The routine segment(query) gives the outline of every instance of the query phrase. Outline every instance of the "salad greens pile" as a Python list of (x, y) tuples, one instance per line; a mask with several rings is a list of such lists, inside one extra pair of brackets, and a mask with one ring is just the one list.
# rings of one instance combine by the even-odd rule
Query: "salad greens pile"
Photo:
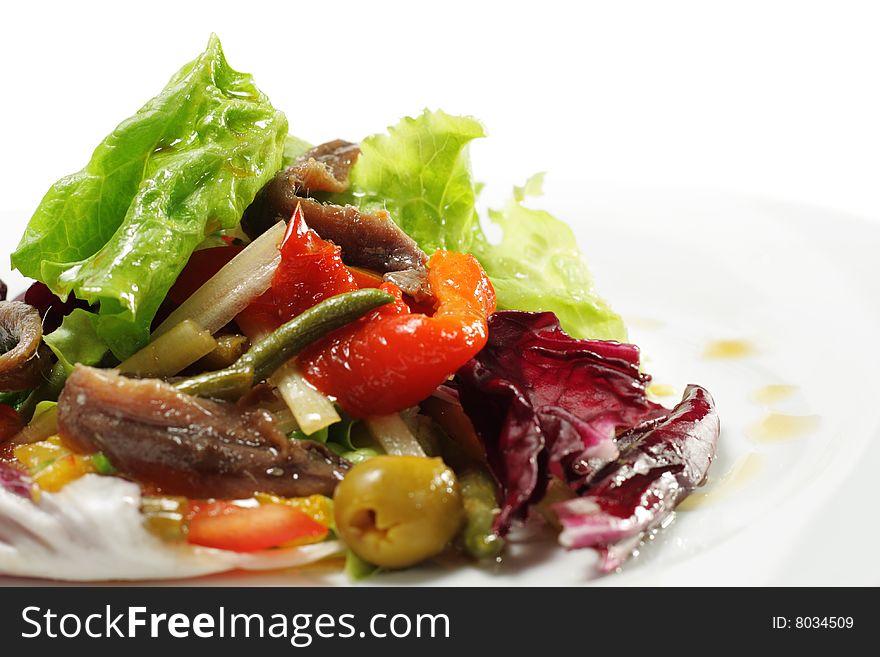
[[(88, 361), (95, 362), (108, 347), (119, 360), (148, 343), (151, 320), (193, 251), (210, 235), (235, 227), (259, 190), (284, 164), (309, 148), (306, 142), (288, 135), (286, 118), (254, 84), (252, 78), (229, 67), (217, 37), (212, 34), (205, 52), (178, 72), (161, 93), (121, 124), (98, 147), (84, 169), (53, 184), (34, 214), (12, 259), (13, 266), (63, 298), (71, 294), (92, 304), (97, 314), (81, 311), (66, 319), (78, 327), (46, 340), (58, 354), (82, 352), (65, 337), (89, 335)], [(499, 308), (554, 311), (573, 336), (624, 340), (623, 322), (594, 292), (590, 275), (569, 227), (545, 212), (524, 206), (525, 197), (540, 191), (539, 177), (518, 189), (508, 204), (488, 217), (504, 231), (500, 243), (492, 244), (484, 235), (475, 206), (477, 190), (468, 162), (468, 144), (485, 133), (476, 119), (428, 111), (361, 141), (361, 155), (351, 173), (352, 189), (329, 200), (352, 203), (368, 211), (384, 206), (395, 222), (429, 254), (439, 248), (474, 253), (486, 269), (497, 291)], [(94, 329), (82, 331), (86, 319)]]
[[(625, 344), (624, 323), (597, 294), (570, 226), (528, 202), (542, 193), (543, 175), (534, 176), (486, 218), (501, 237), (491, 241), (476, 209), (480, 186), (471, 175), (468, 144), (486, 134), (477, 119), (426, 110), (356, 144), (336, 139), (315, 147), (289, 133), (287, 120), (245, 74), (230, 68), (215, 34), (204, 53), (178, 71), (163, 91), (101, 141), (85, 168), (56, 182), (43, 198), (12, 257), (13, 266), (36, 281), (19, 300), (7, 301), (0, 282), (0, 327), (5, 343), (0, 359), (0, 443), (12, 438), (15, 467), (0, 459), (0, 490), (28, 496), (23, 467), (38, 490), (52, 492), (88, 474), (116, 475), (157, 486), (162, 495), (143, 497), (140, 511), (162, 538), (233, 553), (278, 549), (276, 566), (299, 547), (325, 547), (298, 556), (300, 565), (349, 549), (345, 569), (356, 578), (383, 568), (405, 568), (444, 553), (452, 544), (478, 561), (498, 557), (509, 529), (535, 512), (561, 522), (560, 544), (568, 548), (592, 547), (602, 554), (601, 571), (615, 570), (653, 532), (668, 525), (677, 504), (706, 479), (721, 428), (712, 397), (700, 386), (689, 386), (673, 410), (650, 401), (636, 345)], [(0, 571), (32, 573), (30, 566), (3, 566)], [(251, 212), (265, 225), (255, 231)]]

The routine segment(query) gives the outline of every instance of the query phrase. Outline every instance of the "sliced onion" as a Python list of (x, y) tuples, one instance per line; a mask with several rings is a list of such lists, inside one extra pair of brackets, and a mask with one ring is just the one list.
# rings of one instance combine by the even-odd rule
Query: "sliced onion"
[(118, 366), (119, 372), (145, 377), (168, 377), (177, 374), (215, 349), (217, 344), (211, 333), (205, 330), (194, 321), (188, 319), (181, 322), (134, 354)]
[(162, 323), (151, 336), (154, 341), (185, 320), (192, 320), (211, 334), (215, 333), (270, 287), (272, 278), (281, 258), (278, 247), (286, 229), (284, 222), (280, 221), (244, 249), (195, 292)]
[(290, 361), (276, 371), (270, 379), (271, 383), (277, 387), (282, 397), (287, 404), (299, 427), (304, 434), (309, 435), (341, 420), (332, 402), (323, 394), (312, 386), (305, 378), (294, 361)]
[(283, 409), (276, 411), (271, 411), (276, 429), (286, 435), (290, 434), (291, 432), (299, 430), (299, 426), (295, 418), (289, 408), (285, 405)]
[(30, 423), (26, 426), (16, 435), (11, 440), (11, 445), (21, 445), (30, 444), (48, 439), (50, 437), (57, 434), (57, 420), (58, 412), (56, 403), (45, 401), (38, 404)]
[(388, 454), (406, 456), (426, 456), (423, 448), (399, 414), (394, 413), (389, 415), (372, 417), (364, 421), (370, 433)]

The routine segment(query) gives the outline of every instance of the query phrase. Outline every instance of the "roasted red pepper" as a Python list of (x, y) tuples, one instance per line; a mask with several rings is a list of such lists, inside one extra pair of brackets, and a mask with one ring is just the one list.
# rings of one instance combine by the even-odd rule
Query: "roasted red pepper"
[(414, 405), (425, 398), (484, 346), (488, 337), (487, 318), (495, 309), (495, 293), (484, 271), (473, 256), (438, 250), (428, 262), (429, 282), (436, 299), (433, 316), (411, 312), (397, 287), (387, 283), (381, 288), (397, 296), (396, 303), (383, 306), (364, 318), (332, 334), (300, 355), (300, 362), (310, 382), (327, 394), (333, 395), (349, 414), (359, 417), (388, 414)]
[(384, 281), (381, 275), (368, 270), (357, 267), (349, 266), (348, 268), (352, 275), (359, 289), (368, 288), (380, 288)]
[(236, 316), (235, 320), (244, 335), (254, 342), (267, 335), (279, 327), (283, 323), (279, 317), (273, 292), (271, 288), (255, 300), (240, 313)]
[(415, 405), (426, 397), (483, 347), (487, 339), (487, 318), (495, 309), (495, 292), (486, 274), (473, 256), (438, 250), (428, 261), (428, 280), (435, 298), (431, 314), (412, 312), (398, 287), (366, 272), (352, 272), (343, 264), (339, 247), (322, 239), (306, 226), (301, 210), (297, 208), (280, 247), (282, 260), (273, 278), (272, 289), (236, 318), (245, 333), (262, 332), (301, 313), (327, 297), (365, 287), (378, 287), (396, 296), (396, 301), (380, 308), (313, 345), (299, 359), (308, 380), (326, 394), (333, 396), (350, 415), (361, 417), (388, 414)]
[[(360, 284), (342, 262), (340, 248), (330, 242), (323, 240), (312, 230), (306, 226), (301, 208), (297, 206), (280, 246), (282, 259), (273, 277), (271, 288), (237, 316), (236, 320), (243, 332), (253, 340), (261, 337), (326, 298), (363, 287), (378, 287)], [(358, 276), (358, 281), (367, 282), (367, 276)]]
[(272, 290), (280, 317), (286, 321), (300, 314), (326, 298), (339, 294), (359, 289), (351, 273), (342, 262), (340, 248), (331, 242), (325, 241), (306, 225), (302, 211), (299, 204), (291, 219), (280, 247), (282, 259), (273, 277)]

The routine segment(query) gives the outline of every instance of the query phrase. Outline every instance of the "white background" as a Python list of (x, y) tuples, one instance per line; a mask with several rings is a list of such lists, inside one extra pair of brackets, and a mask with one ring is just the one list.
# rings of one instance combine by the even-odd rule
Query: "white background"
[[(4, 207), (30, 213), (52, 181), (81, 167), (101, 137), (163, 87), (171, 73), (202, 50), (211, 30), (219, 33), (232, 66), (255, 74), (257, 82), (288, 115), (292, 131), (314, 142), (339, 136), (356, 140), (426, 106), (475, 115), (485, 123), (491, 138), (474, 147), (475, 170), (491, 183), (514, 183), (539, 170), (549, 171), (549, 184), (636, 183), (695, 184), (795, 200), (880, 217), (880, 27), (877, 3), (837, 2), (485, 2), (450, 0), (427, 2), (257, 2), (201, 2), (152, 0), (138, 3), (7, 2), (0, 17), (2, 152), (0, 171)], [(554, 165), (571, 151), (580, 154), (576, 167)], [(501, 197), (505, 190), (489, 188), (489, 199)]]
[[(52, 181), (83, 166), (100, 139), (159, 90), (178, 68), (201, 52), (211, 31), (219, 33), (232, 67), (253, 73), (258, 84), (289, 117), (291, 131), (313, 142), (339, 137), (357, 140), (425, 107), (475, 115), (486, 124), (490, 137), (472, 148), (476, 176), (490, 183), (485, 196), (494, 202), (535, 171), (548, 171), (548, 197), (563, 186), (590, 191), (620, 183), (654, 186), (698, 186), (814, 204), (880, 220), (880, 24), (877, 3), (838, 2), (489, 2), (438, 0), (431, 2), (193, 2), (155, 1), (134, 3), (8, 3), (0, 16), (0, 127), (0, 184), (5, 222), (0, 240), (4, 252), (12, 248), (29, 216)], [(835, 527), (835, 497), (821, 513), (824, 520), (802, 539), (830, 557), (876, 540), (876, 525)], [(776, 583), (859, 583), (859, 573), (838, 574), (846, 561), (829, 559), (776, 579)], [(869, 501), (873, 493), (871, 476), (851, 480), (836, 499)], [(584, 233), (602, 217), (565, 216)], [(724, 249), (713, 241), (713, 217), (705, 223), (705, 243)], [(0, 277), (9, 280), (6, 262), (0, 262)], [(875, 565), (867, 579), (878, 583)]]

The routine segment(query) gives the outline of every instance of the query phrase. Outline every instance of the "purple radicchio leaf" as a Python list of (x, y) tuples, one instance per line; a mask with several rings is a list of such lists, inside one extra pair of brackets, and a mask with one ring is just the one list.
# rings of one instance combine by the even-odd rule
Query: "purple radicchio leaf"
[(17, 296), (16, 300), (24, 302), (36, 308), (43, 320), (43, 333), (50, 333), (59, 327), (65, 317), (77, 308), (89, 309), (89, 304), (71, 295), (66, 300), (62, 300), (50, 291), (46, 285), (39, 281), (33, 283), (23, 292)]
[(27, 474), (20, 469), (8, 463), (0, 461), (0, 488), (4, 489), (14, 494), (31, 499), (31, 483)]
[(635, 429), (620, 440), (621, 456), (597, 474), (587, 492), (580, 497), (553, 505), (563, 528), (558, 541), (567, 548), (596, 548), (602, 556), (601, 570), (608, 572), (618, 568), (651, 532), (671, 522), (675, 507), (696, 487), (702, 484), (713, 459), (720, 430), (719, 421), (711, 395), (703, 388), (692, 385), (687, 387), (682, 400), (668, 417), (653, 424)]
[(496, 520), (495, 530), (504, 534), (513, 519), (524, 517), (528, 505), (541, 499), (552, 475), (562, 480), (574, 490), (582, 490), (597, 470), (618, 457), (617, 436), (647, 422), (667, 415), (668, 410), (647, 400), (644, 389), (650, 377), (639, 372), (639, 351), (637, 346), (607, 341), (576, 340), (563, 332), (554, 314), (504, 311), (490, 316), (488, 343), (480, 353), (456, 373), (455, 382), (462, 404), (486, 450), (490, 466), (502, 489), (501, 511)]

